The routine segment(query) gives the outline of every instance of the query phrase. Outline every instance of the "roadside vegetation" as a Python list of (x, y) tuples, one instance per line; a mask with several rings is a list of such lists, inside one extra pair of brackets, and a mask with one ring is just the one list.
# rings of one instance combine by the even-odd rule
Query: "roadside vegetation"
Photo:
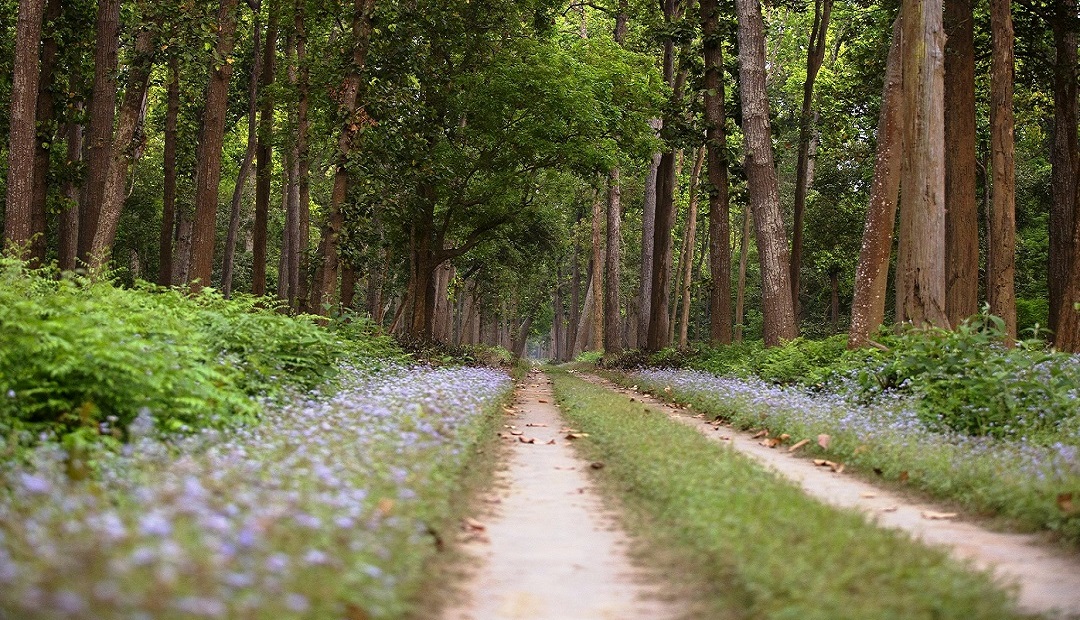
[(995, 318), (984, 314), (952, 331), (938, 330), (878, 334), (876, 348), (848, 351), (843, 336), (820, 341), (799, 340), (769, 350), (752, 343), (686, 353), (669, 352), (648, 360), (656, 366), (613, 375), (620, 382), (690, 406), (744, 429), (765, 430), (773, 437), (790, 434), (789, 444), (804, 439), (813, 440), (800, 454), (841, 462), (872, 477), (903, 483), (981, 515), (1000, 517), (1025, 530), (1047, 530), (1073, 545), (1080, 544), (1080, 511), (1074, 498), (1080, 499), (1080, 365), (1074, 355), (1053, 352), (1038, 340), (1020, 341), (1012, 349), (1003, 345), (1003, 334)]
[(898, 532), (875, 527), (857, 513), (834, 509), (806, 497), (800, 490), (734, 452), (705, 439), (699, 433), (609, 391), (558, 371), (552, 373), (557, 399), (574, 428), (589, 435), (574, 442), (590, 459), (604, 463), (598, 474), (628, 512), (631, 527), (654, 546), (669, 549), (689, 564), (681, 570), (700, 587), (700, 598), (709, 600), (708, 618), (914, 618), (1011, 618), (1011, 598), (993, 585), (989, 577), (949, 560), (945, 551), (926, 548)]

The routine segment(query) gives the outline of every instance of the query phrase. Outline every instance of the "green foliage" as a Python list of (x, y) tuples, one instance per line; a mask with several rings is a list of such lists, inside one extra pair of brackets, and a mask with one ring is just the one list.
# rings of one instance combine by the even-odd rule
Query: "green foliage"
[(781, 384), (799, 384), (809, 386), (820, 386), (832, 377), (840, 367), (846, 366), (845, 359), (847, 338), (843, 334), (820, 340), (798, 338), (779, 347), (765, 348), (760, 341), (755, 341), (703, 350), (688, 366), (717, 374), (743, 376), (756, 375), (770, 382)]
[(60, 278), (50, 269), (30, 270), (16, 260), (0, 260), (0, 432), (22, 429), (33, 431), (55, 430), (61, 434), (109, 432), (119, 437), (141, 411), (148, 411), (161, 431), (174, 432), (226, 424), (251, 418), (258, 411), (253, 396), (273, 397), (290, 388), (310, 388), (336, 375), (338, 364), (347, 359), (393, 355), (390, 344), (367, 336), (363, 326), (336, 324), (333, 329), (323, 329), (310, 317), (289, 317), (263, 299), (244, 297), (227, 300), (211, 288), (191, 297), (179, 291), (144, 285), (131, 289), (118, 288), (111, 283), (67, 274)]
[(603, 351), (583, 351), (573, 360), (578, 363), (597, 365), (603, 360)]
[(949, 560), (944, 550), (926, 548), (894, 530), (879, 528), (854, 511), (841, 511), (807, 497), (796, 485), (783, 481), (734, 451), (720, 447), (695, 430), (672, 421), (666, 415), (563, 373), (553, 373), (556, 396), (572, 425), (590, 435), (574, 445), (606, 466), (597, 473), (628, 511), (631, 528), (673, 563), (682, 563), (671, 572), (709, 607), (694, 617), (729, 618), (1013, 618), (1008, 596), (994, 587), (988, 574), (970, 571)]

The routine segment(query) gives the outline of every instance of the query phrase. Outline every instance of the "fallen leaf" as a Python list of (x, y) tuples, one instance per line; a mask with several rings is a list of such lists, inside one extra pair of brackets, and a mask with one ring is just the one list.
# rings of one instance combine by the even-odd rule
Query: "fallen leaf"
[(1077, 512), (1077, 508), (1073, 503), (1073, 493), (1062, 493), (1057, 496), (1057, 504), (1062, 513), (1067, 515), (1071, 515)]
[(519, 436), (523, 435), (523, 431), (517, 430), (514, 430), (510, 431), (510, 434), (515, 436)]
[(758, 444), (766, 447), (775, 449), (781, 442), (780, 438), (770, 438), (763, 441)]
[(819, 434), (817, 438), (817, 442), (819, 446), (823, 449), (827, 450), (831, 442), (831, 436), (827, 434)]
[(669, 386), (665, 386), (664, 391), (666, 393), (671, 393), (672, 391), (672, 389), (670, 385)]
[(843, 473), (845, 466), (843, 463), (830, 463), (831, 470), (835, 473)]
[(590, 468), (597, 470), (602, 469), (605, 465), (604, 463), (599, 461), (595, 461), (590, 464)]
[(730, 436), (722, 436), (718, 439), (725, 441), (730, 441)]
[(486, 525), (472, 518), (465, 518), (463, 522), (463, 528), (469, 531), (482, 531), (486, 530)]
[(861, 494), (861, 498), (868, 499), (877, 497), (878, 494), (873, 492), (865, 492)]
[(750, 438), (755, 439), (768, 436), (768, 430), (766, 429), (762, 429), (754, 434), (754, 435)]
[(394, 500), (390, 498), (382, 498), (378, 503), (377, 510), (384, 516), (388, 516), (392, 511), (394, 507)]
[(637, 402), (635, 398), (630, 398), (630, 402)]
[(899, 482), (906, 482), (909, 480), (909, 476), (908, 471), (904, 470), (905, 471), (901, 471), (898, 477)]
[(786, 441), (790, 439), (790, 434), (784, 433), (779, 436), (779, 440), (782, 441)]
[(789, 447), (788, 450), (789, 453), (793, 453), (811, 442), (809, 439), (803, 439)]
[(922, 511), (921, 515), (924, 519), (933, 520), (947, 520), (956, 518), (959, 513), (951, 512)]
[(538, 399), (538, 401), (539, 403), (548, 404), (549, 401), (542, 399)]
[(523, 436), (520, 436), (519, 438), (518, 436), (519, 442), (529, 444), (535, 444), (536, 440), (533, 438), (527, 438)]
[(874, 466), (873, 470), (876, 475), (881, 476), (883, 475), (883, 471), (881, 468), (875, 467)]
[(824, 459), (813, 459), (812, 463), (816, 466), (825, 466), (829, 464), (829, 461), (828, 461)]
[(881, 508), (881, 512), (894, 512), (898, 510), (898, 506), (892, 505), (893, 506), (889, 506)]
[(556, 445), (556, 441), (553, 439), (552, 439), (547, 442), (547, 445)]
[(528, 423), (527, 422), (526, 427), (545, 427), (549, 426), (547, 424), (535, 423)]
[(566, 434), (565, 438), (571, 440), (583, 438), (589, 437), (588, 433), (575, 432), (571, 432)]
[(638, 390), (638, 386), (637, 385), (633, 385), (630, 389), (634, 391), (636, 391)]

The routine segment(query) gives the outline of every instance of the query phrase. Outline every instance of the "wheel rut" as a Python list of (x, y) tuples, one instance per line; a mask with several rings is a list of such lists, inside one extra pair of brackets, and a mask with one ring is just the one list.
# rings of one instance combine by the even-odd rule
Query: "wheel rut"
[(577, 457), (566, 438), (565, 424), (555, 404), (549, 379), (534, 370), (519, 387), (503, 433), (507, 448), (506, 468), (499, 473), (495, 488), (484, 500), (493, 508), (489, 514), (466, 521), (465, 554), (476, 558), (477, 569), (465, 579), (464, 596), (443, 613), (444, 620), (534, 619), (557, 620), (617, 619), (621, 620), (674, 618), (680, 615), (675, 605), (662, 599), (659, 588), (644, 571), (630, 562), (629, 539), (603, 505), (586, 474), (591, 464)]

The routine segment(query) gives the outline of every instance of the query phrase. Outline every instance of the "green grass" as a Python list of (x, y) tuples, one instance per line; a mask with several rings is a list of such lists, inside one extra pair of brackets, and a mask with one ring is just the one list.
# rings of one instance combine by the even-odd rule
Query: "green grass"
[[(670, 555), (681, 557), (687, 580), (708, 585), (699, 595), (708, 599), (708, 617), (785, 619), (890, 618), (1016, 618), (1010, 595), (994, 586), (988, 576), (950, 560), (944, 551), (924, 547), (900, 532), (874, 527), (861, 515), (828, 507), (805, 496), (800, 490), (727, 448), (714, 444), (694, 430), (669, 420), (665, 415), (561, 372), (552, 372), (556, 397), (571, 424), (590, 436), (577, 444), (589, 458), (606, 463), (599, 474), (628, 510), (630, 528), (654, 548), (670, 547)], [(673, 581), (684, 581), (682, 575), (673, 575)]]

